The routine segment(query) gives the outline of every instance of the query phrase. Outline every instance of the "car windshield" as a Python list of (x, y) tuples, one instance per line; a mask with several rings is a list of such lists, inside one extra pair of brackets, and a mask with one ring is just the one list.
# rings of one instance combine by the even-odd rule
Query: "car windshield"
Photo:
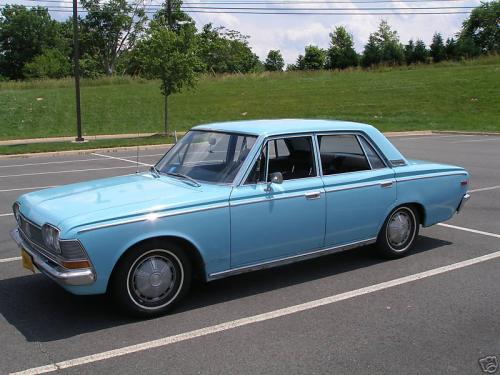
[(231, 183), (235, 177), (254, 144), (256, 140), (255, 136), (239, 134), (193, 130), (188, 132), (158, 163), (155, 167), (155, 171), (159, 173), (168, 175), (179, 178), (184, 178), (187, 182), (196, 183), (196, 181), (214, 183)]

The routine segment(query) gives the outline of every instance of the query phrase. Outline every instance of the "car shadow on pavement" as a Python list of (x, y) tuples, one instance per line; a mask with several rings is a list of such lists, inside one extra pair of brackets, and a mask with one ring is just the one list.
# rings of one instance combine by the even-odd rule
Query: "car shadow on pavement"
[[(28, 342), (48, 342), (123, 325), (137, 321), (120, 313), (106, 296), (76, 296), (67, 292), (42, 275), (38, 274), (0, 280), (0, 314), (25, 337)], [(387, 261), (376, 255), (372, 245), (354, 250), (347, 251), (293, 264), (280, 267), (278, 272), (274, 269), (262, 270), (212, 282), (207, 284), (197, 283), (190, 294), (175, 311), (176, 314), (193, 309), (197, 309), (270, 291), (367, 267)], [(427, 237), (421, 235), (413, 254), (429, 251), (452, 244), (448, 241)]]

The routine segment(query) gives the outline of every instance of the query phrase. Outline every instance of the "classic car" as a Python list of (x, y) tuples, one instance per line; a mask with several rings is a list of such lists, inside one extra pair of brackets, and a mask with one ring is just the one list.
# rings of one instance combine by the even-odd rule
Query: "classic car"
[(149, 171), (46, 189), (21, 195), (12, 206), (18, 225), (10, 234), (21, 249), (23, 266), (33, 271), (37, 269), (70, 292), (77, 294), (99, 294), (108, 292), (128, 312), (142, 316), (153, 316), (168, 311), (186, 295), (193, 278), (209, 281), (245, 272), (284, 264), (371, 244), (383, 254), (393, 258), (407, 255), (414, 245), (421, 225), (425, 227), (447, 220), (460, 210), (467, 198), (468, 173), (461, 167), (407, 159), (373, 126), (358, 123), (320, 120), (263, 120), (206, 124), (194, 127), (159, 160)]

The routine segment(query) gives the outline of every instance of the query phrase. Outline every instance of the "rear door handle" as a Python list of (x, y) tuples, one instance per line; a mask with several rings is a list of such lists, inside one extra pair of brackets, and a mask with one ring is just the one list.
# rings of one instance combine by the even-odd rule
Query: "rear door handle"
[(305, 193), (305, 198), (309, 200), (313, 200), (318, 199), (321, 197), (321, 192), (317, 192), (311, 192)]
[(386, 182), (380, 183), (380, 186), (383, 188), (388, 188), (392, 186), (393, 184), (393, 182), (391, 181)]

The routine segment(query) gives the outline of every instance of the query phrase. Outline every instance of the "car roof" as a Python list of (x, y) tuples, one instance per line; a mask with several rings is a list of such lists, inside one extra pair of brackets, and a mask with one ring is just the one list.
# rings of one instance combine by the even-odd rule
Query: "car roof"
[(272, 136), (284, 134), (335, 131), (362, 131), (369, 132), (375, 128), (370, 125), (347, 121), (325, 120), (295, 119), (281, 119), (279, 120), (257, 120), (237, 121), (213, 123), (196, 126), (192, 130), (206, 130), (225, 132), (242, 133), (260, 136)]

